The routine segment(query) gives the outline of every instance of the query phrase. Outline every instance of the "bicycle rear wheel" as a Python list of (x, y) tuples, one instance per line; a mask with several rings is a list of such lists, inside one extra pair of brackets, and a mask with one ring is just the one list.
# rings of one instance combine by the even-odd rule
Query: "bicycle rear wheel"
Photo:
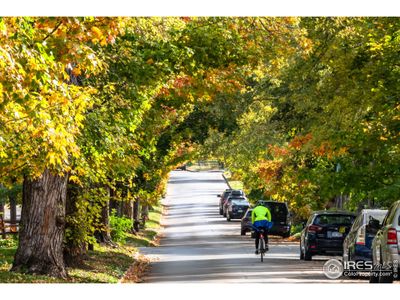
[(265, 252), (265, 242), (264, 238), (260, 238), (260, 250), (261, 262), (263, 262), (263, 260)]

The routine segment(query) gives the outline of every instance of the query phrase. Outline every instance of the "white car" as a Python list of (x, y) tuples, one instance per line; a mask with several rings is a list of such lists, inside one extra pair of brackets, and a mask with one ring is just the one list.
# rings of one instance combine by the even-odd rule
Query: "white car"
[(400, 274), (399, 270), (400, 250), (400, 201), (397, 201), (390, 207), (386, 216), (383, 221), (381, 229), (378, 231), (372, 243), (372, 256), (374, 269), (371, 273), (370, 282), (381, 282), (390, 283), (397, 279)]

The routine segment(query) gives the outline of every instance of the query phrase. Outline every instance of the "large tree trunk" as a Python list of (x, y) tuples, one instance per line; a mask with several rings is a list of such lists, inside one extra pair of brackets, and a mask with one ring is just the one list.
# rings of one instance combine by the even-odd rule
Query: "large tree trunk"
[(129, 200), (124, 200), (123, 203), (123, 215), (127, 218), (132, 219), (133, 217), (133, 201)]
[(67, 188), (66, 207), (66, 227), (71, 233), (71, 237), (67, 239), (64, 250), (64, 255), (65, 263), (69, 266), (74, 266), (82, 264), (85, 257), (87, 253), (87, 246), (86, 242), (82, 241), (83, 236), (87, 233), (80, 232), (81, 228), (78, 220), (78, 225), (77, 223), (77, 217), (79, 221), (79, 212), (77, 208), (77, 200), (78, 194), (83, 191), (78, 185), (70, 183)]
[[(98, 242), (113, 245), (113, 243), (111, 237), (111, 233), (109, 219), (109, 209), (110, 211), (109, 205), (109, 201), (106, 201), (102, 206), (100, 222), (101, 222), (102, 229), (97, 231), (96, 230), (95, 236)], [(111, 194), (111, 189), (109, 189), (109, 197)]]
[[(5, 212), (3, 199), (0, 198), (0, 233), (3, 239), (7, 238), (6, 237), (4, 225), (4, 214)], [(1, 184), (0, 186), (1, 188)]]
[(2, 200), (1, 198), (0, 200), (0, 216), (4, 217), (5, 210), (5, 206), (3, 201)]
[(140, 218), (139, 214), (140, 202), (139, 197), (136, 197), (133, 206), (133, 225), (135, 233), (138, 233), (140, 229)]
[[(3, 220), (5, 216), (5, 198), (1, 198), (0, 196), (0, 218), (1, 216)], [(0, 184), (0, 189), (3, 188), (3, 185)]]
[(123, 203), (123, 215), (127, 218), (131, 220), (132, 220), (132, 224), (131, 231), (133, 233), (135, 233), (134, 221), (133, 217), (134, 213), (134, 208), (133, 201), (131, 200), (124, 200)]
[(10, 206), (10, 231), (15, 232), (17, 232), (17, 200), (15, 195), (11, 195), (9, 196)]
[(112, 188), (110, 188), (110, 193), (109, 210), (109, 214), (113, 213), (112, 212), (112, 210), (118, 210), (118, 201), (115, 199), (116, 195), (116, 191)]
[(13, 264), (12, 271), (21, 271), (33, 274), (43, 274), (63, 278), (67, 277), (63, 256), (63, 244), (65, 221), (65, 213), (67, 182), (67, 176), (63, 177), (51, 174), (49, 170), (45, 170), (43, 174), (38, 178), (34, 180), (25, 179), (23, 185), (23, 200), (19, 238), (19, 244)]
[(146, 204), (142, 206), (141, 217), (142, 225), (141, 223), (142, 228), (145, 228), (146, 223), (148, 219), (149, 211), (149, 205)]
[(122, 217), (124, 216), (124, 199), (126, 198), (127, 194), (127, 190), (123, 183), (121, 181), (119, 184), (118, 182), (116, 186), (120, 193), (120, 198), (118, 202), (117, 216)]

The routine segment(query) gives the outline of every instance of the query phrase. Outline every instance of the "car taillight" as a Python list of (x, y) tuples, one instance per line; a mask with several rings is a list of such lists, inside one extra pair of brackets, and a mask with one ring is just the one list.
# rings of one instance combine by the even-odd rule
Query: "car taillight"
[(356, 244), (359, 245), (365, 245), (366, 228), (366, 226), (364, 225), (360, 227), (357, 232)]
[(321, 231), (323, 228), (319, 226), (315, 225), (309, 225), (308, 228), (308, 232), (313, 233), (315, 233)]
[(389, 228), (391, 229), (388, 229), (387, 236), (387, 244), (389, 245), (396, 244), (398, 243), (397, 238), (397, 230), (393, 228)]

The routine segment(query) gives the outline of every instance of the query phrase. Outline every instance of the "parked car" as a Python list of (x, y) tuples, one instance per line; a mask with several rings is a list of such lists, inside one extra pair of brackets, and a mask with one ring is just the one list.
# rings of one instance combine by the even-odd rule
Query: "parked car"
[(247, 198), (245, 197), (235, 197), (231, 195), (232, 196), (229, 196), (227, 200), (225, 202), (223, 208), (223, 216), (226, 217), (227, 217), (228, 209), (229, 205), (233, 202), (231, 201), (235, 199), (240, 200), (246, 200), (247, 202)]
[(349, 231), (356, 217), (356, 214), (344, 211), (317, 211), (310, 216), (301, 234), (300, 245), (300, 259), (311, 260), (313, 255), (343, 255), (343, 242)]
[(247, 232), (251, 232), (252, 228), (251, 214), (253, 209), (252, 208), (248, 208), (248, 209), (245, 213), (242, 219), (241, 220), (241, 235), (246, 235)]
[(238, 198), (231, 196), (230, 195), (231, 201), (228, 203), (226, 215), (227, 221), (231, 221), (231, 219), (242, 219), (242, 218), (250, 206), (250, 204), (247, 199), (248, 198), (242, 197)]
[(379, 270), (380, 267), (382, 272), (376, 271), (371, 272), (370, 282), (384, 282), (391, 283), (399, 274), (398, 270), (400, 259), (400, 200), (391, 205), (379, 231), (377, 233), (372, 243), (372, 259), (374, 270)]
[(223, 217), (226, 217), (227, 206), (228, 204), (228, 199), (231, 195), (233, 197), (240, 198), (245, 197), (244, 192), (241, 190), (237, 190), (231, 189), (229, 194), (226, 194), (226, 195), (222, 201), (223, 201), (222, 206), (222, 213)]
[(371, 250), (372, 242), (374, 238), (382, 224), (388, 210), (372, 209), (363, 209), (357, 217), (354, 222), (348, 234), (344, 240), (343, 247), (343, 262), (352, 261), (358, 262), (359, 261), (372, 261), (372, 257)]
[(290, 214), (286, 203), (282, 202), (262, 200), (257, 201), (257, 205), (261, 205), (265, 206), (270, 209), (271, 215), (271, 220), (273, 223), (273, 227), (269, 230), (269, 234), (274, 235), (281, 236), (285, 238), (290, 236), (291, 226)]
[(230, 196), (232, 189), (227, 189), (221, 194), (223, 195), (217, 195), (217, 197), (220, 197), (219, 204), (219, 214), (222, 215), (223, 215), (223, 206), (228, 197)]

